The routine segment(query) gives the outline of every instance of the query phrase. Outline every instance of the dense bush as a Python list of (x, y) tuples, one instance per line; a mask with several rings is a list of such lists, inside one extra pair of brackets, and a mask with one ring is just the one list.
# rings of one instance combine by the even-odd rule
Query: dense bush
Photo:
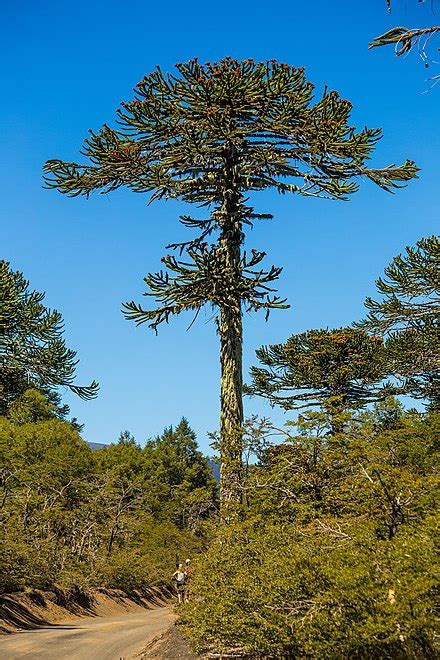
[(391, 542), (375, 539), (368, 524), (340, 524), (336, 530), (319, 526), (300, 527), (290, 524), (277, 525), (260, 520), (238, 526), (220, 535), (213, 547), (198, 562), (194, 588), (196, 597), (185, 617), (189, 630), (199, 647), (228, 651), (232, 649), (258, 657), (303, 657), (322, 658), (435, 657), (432, 645), (434, 626), (433, 600), (438, 579), (433, 563), (433, 520), (428, 520), (416, 530), (408, 529)]
[[(28, 421), (30, 415), (16, 415), (9, 419), (0, 416), (1, 508), (1, 527), (5, 538), (0, 555), (0, 589), (4, 591), (61, 586), (107, 586), (130, 590), (170, 582), (177, 556), (192, 555), (203, 545), (203, 527), (206, 517), (216, 509), (217, 485), (211, 475), (207, 460), (197, 449), (194, 434), (185, 420), (142, 448), (125, 432), (117, 443), (94, 453), (82, 439), (73, 425), (54, 417), (48, 408), (46, 417), (39, 396), (34, 397), (38, 404), (38, 421)], [(16, 411), (24, 408), (17, 399)]]
[(356, 419), (344, 434), (316, 436), (311, 430), (265, 452), (265, 461), (255, 468), (248, 484), (249, 508), (243, 515), (243, 521), (221, 531), (207, 553), (198, 560), (193, 588), (194, 599), (183, 614), (188, 629), (198, 647), (245, 654), (252, 657), (313, 658), (407, 658), (436, 657), (434, 645), (436, 591), (438, 583), (435, 540), (436, 523), (435, 492), (438, 481), (435, 475), (438, 438), (438, 416), (402, 415), (387, 428), (390, 417), (382, 411)]

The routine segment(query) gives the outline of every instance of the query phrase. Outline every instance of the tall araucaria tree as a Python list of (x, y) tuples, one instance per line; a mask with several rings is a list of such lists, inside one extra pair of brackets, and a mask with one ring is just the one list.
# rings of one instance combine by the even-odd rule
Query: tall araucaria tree
[[(306, 79), (304, 70), (274, 60), (257, 63), (226, 58), (216, 63), (200, 64), (196, 59), (176, 65), (177, 74), (165, 74), (158, 68), (137, 84), (133, 100), (122, 104), (116, 128), (105, 126), (85, 140), (83, 153), (89, 160), (83, 165), (53, 159), (45, 164), (46, 185), (72, 196), (87, 195), (98, 190), (104, 193), (126, 186), (137, 192), (150, 194), (150, 199), (176, 198), (206, 208), (206, 218), (180, 217), (183, 224), (198, 231), (197, 237), (186, 243), (169, 246), (177, 252), (162, 258), (166, 270), (145, 277), (149, 295), (160, 303), (155, 309), (146, 310), (134, 302), (125, 305), (126, 316), (139, 324), (147, 322), (154, 330), (171, 316), (187, 310), (198, 312), (203, 305), (210, 304), (218, 313), (221, 371), (221, 495), (224, 519), (229, 518), (241, 497), (241, 467), (243, 410), (242, 399), (242, 310), (269, 310), (288, 306), (279, 297), (271, 295), (271, 283), (279, 277), (281, 269), (273, 266), (265, 272), (259, 265), (266, 254), (253, 249), (250, 255), (243, 251), (244, 231), (256, 218), (270, 218), (270, 214), (258, 214), (248, 203), (250, 192), (273, 188), (279, 192), (345, 200), (358, 189), (357, 180), (363, 176), (388, 191), (415, 177), (417, 169), (412, 161), (379, 169), (367, 167), (367, 163), (381, 134), (380, 129), (365, 128), (358, 132), (348, 124), (352, 105), (335, 92), (326, 90), (318, 100), (313, 101), (313, 85)], [(186, 260), (179, 258), (185, 252)]]

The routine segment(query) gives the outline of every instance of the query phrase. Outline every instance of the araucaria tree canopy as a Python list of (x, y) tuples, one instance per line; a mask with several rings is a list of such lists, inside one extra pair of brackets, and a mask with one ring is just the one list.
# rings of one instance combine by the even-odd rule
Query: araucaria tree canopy
[(56, 310), (49, 310), (43, 303), (46, 294), (29, 289), (29, 283), (20, 272), (14, 272), (6, 261), (0, 259), (0, 414), (6, 414), (11, 403), (28, 388), (37, 388), (52, 396), (57, 402), (56, 386), (65, 386), (85, 400), (97, 396), (98, 384), (94, 381), (87, 387), (78, 386), (74, 382), (76, 366), (76, 352), (66, 347), (63, 337), (63, 322), (61, 314)]
[(287, 410), (314, 407), (321, 407), (330, 415), (333, 431), (340, 430), (341, 416), (349, 410), (361, 408), (369, 403), (386, 397), (389, 392), (381, 383), (387, 374), (387, 363), (385, 349), (382, 339), (376, 336), (370, 336), (364, 331), (348, 327), (331, 330), (327, 329), (313, 330), (291, 336), (285, 344), (278, 344), (262, 347), (255, 352), (261, 366), (251, 368), (252, 384), (247, 388), (249, 393), (265, 397), (272, 403), (280, 406)]
[(379, 334), (385, 337), (392, 372), (402, 383), (404, 391), (418, 398), (426, 399), (432, 409), (440, 410), (440, 364), (439, 349), (440, 327), (440, 239), (434, 235), (419, 240), (415, 247), (408, 246), (404, 254), (396, 256), (385, 270), (385, 275), (376, 281), (377, 289), (381, 297), (378, 301), (368, 297), (365, 302), (368, 313), (366, 319), (357, 325), (373, 333)]
[(154, 330), (173, 315), (188, 310), (197, 311), (208, 302), (217, 311), (221, 350), (221, 419), (222, 503), (225, 510), (240, 500), (242, 405), (242, 308), (268, 311), (286, 306), (284, 301), (272, 294), (271, 283), (279, 277), (281, 268), (260, 269), (265, 252), (242, 250), (245, 228), (258, 218), (271, 218), (269, 214), (258, 214), (249, 203), (249, 193), (270, 188), (286, 193), (346, 200), (358, 187), (358, 179), (364, 177), (388, 191), (411, 179), (418, 172), (413, 162), (379, 168), (368, 167), (368, 162), (381, 135), (380, 129), (365, 128), (357, 132), (349, 123), (351, 104), (333, 91), (325, 91), (316, 101), (313, 97), (313, 85), (306, 79), (304, 70), (273, 60), (259, 63), (227, 59), (202, 65), (195, 59), (176, 66), (176, 74), (164, 74), (159, 68), (138, 83), (133, 100), (121, 105), (116, 129), (105, 125), (85, 141), (83, 153), (88, 160), (84, 165), (50, 159), (45, 167), (47, 185), (69, 195), (87, 195), (96, 190), (106, 193), (123, 186), (150, 195), (150, 199), (177, 198), (207, 209), (203, 218), (182, 217), (180, 221), (197, 232), (196, 237), (186, 243), (169, 246), (177, 251), (163, 258), (165, 270), (146, 276), (147, 294), (159, 301), (157, 308), (145, 310), (133, 301), (125, 306), (126, 316), (138, 323), (148, 322)]

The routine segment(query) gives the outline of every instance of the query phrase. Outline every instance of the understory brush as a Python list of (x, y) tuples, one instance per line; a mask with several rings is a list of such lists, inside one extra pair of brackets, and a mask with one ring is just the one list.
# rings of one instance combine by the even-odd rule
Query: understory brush
[(70, 423), (52, 418), (18, 424), (2, 415), (0, 419), (0, 500), (2, 504), (0, 522), (4, 539), (0, 551), (0, 592), (76, 586), (86, 589), (92, 587), (109, 587), (131, 591), (171, 584), (177, 558), (191, 557), (205, 547), (204, 529), (208, 516), (216, 511), (217, 485), (212, 476), (207, 460), (197, 449), (195, 436), (185, 419), (175, 429), (167, 428), (162, 436), (140, 447), (127, 432), (122, 434), (118, 443), (93, 452)]
[(233, 654), (237, 657), (292, 658), (402, 658), (436, 658), (440, 650), (436, 635), (439, 574), (438, 551), (438, 513), (436, 504), (438, 452), (438, 415), (423, 416), (413, 413), (404, 415), (393, 428), (385, 428), (366, 416), (354, 420), (343, 433), (319, 436), (310, 428), (280, 445), (265, 449), (258, 465), (253, 467), (246, 485), (247, 504), (239, 521), (219, 529), (210, 549), (198, 559), (192, 586), (193, 600), (182, 610), (186, 630), (199, 650)]

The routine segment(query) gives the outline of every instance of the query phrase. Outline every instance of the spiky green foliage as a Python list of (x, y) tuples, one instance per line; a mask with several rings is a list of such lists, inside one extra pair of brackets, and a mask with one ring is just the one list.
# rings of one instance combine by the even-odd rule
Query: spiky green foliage
[(99, 386), (94, 380), (88, 388), (74, 385), (75, 370), (77, 363), (76, 352), (66, 347), (63, 337), (63, 320), (59, 311), (46, 308), (43, 303), (45, 293), (29, 290), (29, 283), (20, 272), (14, 272), (6, 261), (0, 260), (0, 372), (0, 413), (4, 415), (13, 400), (29, 388), (35, 387), (51, 393), (55, 404), (60, 403), (53, 389), (59, 386), (65, 386), (83, 399), (95, 398)]
[(239, 265), (241, 277), (235, 282), (234, 272), (225, 262), (222, 247), (212, 246), (209, 250), (205, 243), (188, 248), (187, 255), (193, 260), (189, 262), (178, 261), (172, 254), (161, 259), (168, 270), (145, 276), (145, 282), (149, 289), (148, 294), (164, 304), (150, 312), (133, 302), (125, 305), (127, 317), (135, 320), (138, 325), (150, 321), (149, 326), (156, 330), (158, 325), (164, 321), (168, 323), (169, 317), (184, 310), (197, 310), (208, 301), (214, 308), (230, 307), (233, 302), (230, 295), (233, 290), (237, 298), (234, 311), (240, 313), (240, 302), (244, 304), (247, 311), (265, 309), (268, 316), (270, 309), (287, 307), (284, 300), (270, 294), (273, 289), (267, 285), (278, 278), (282, 269), (272, 266), (269, 271), (258, 270), (254, 268), (264, 259), (265, 253), (253, 250), (250, 258), (244, 253), (241, 258)]
[(394, 258), (391, 264), (385, 270), (385, 277), (376, 280), (378, 292), (382, 297), (378, 300), (368, 297), (365, 302), (368, 313), (366, 319), (357, 325), (367, 330), (387, 337), (387, 349), (392, 360), (392, 372), (403, 381), (406, 391), (417, 397), (428, 399), (435, 408), (440, 405), (440, 363), (438, 351), (440, 333), (440, 242), (437, 236), (431, 236), (418, 241), (415, 247), (407, 247), (405, 253)]
[(252, 384), (246, 388), (248, 393), (265, 397), (273, 404), (279, 405), (287, 410), (292, 409), (314, 407), (323, 407), (332, 414), (337, 427), (336, 418), (348, 410), (362, 407), (370, 402), (386, 396), (387, 389), (379, 385), (387, 374), (387, 367), (385, 351), (381, 337), (371, 337), (363, 331), (347, 327), (334, 330), (312, 330), (291, 336), (285, 344), (278, 344), (262, 347), (255, 352), (263, 367), (251, 367)]
[[(90, 162), (84, 165), (52, 159), (45, 164), (45, 184), (73, 196), (95, 191), (108, 192), (125, 185), (137, 192), (149, 193), (152, 199), (175, 198), (212, 207), (210, 217), (202, 220), (182, 216), (183, 223), (200, 230), (200, 242), (216, 228), (241, 230), (242, 224), (270, 214), (257, 214), (246, 203), (246, 192), (269, 188), (306, 195), (345, 199), (358, 189), (357, 178), (364, 176), (389, 191), (414, 177), (418, 169), (409, 160), (402, 166), (389, 166), (381, 169), (369, 168), (367, 163), (381, 134), (380, 129), (364, 129), (358, 132), (349, 124), (351, 104), (333, 91), (325, 92), (317, 102), (313, 103), (313, 85), (306, 80), (304, 70), (274, 61), (255, 63), (251, 60), (240, 62), (227, 58), (219, 62), (200, 65), (196, 59), (176, 66), (179, 75), (165, 74), (159, 68), (136, 85), (136, 98), (118, 111), (118, 129), (105, 126), (85, 140), (83, 152)], [(230, 305), (241, 299), (259, 300), (257, 307), (279, 306), (279, 299), (262, 304), (261, 285), (276, 279), (281, 269), (246, 278), (245, 269), (259, 262), (237, 264), (246, 295), (227, 296), (231, 283), (224, 272), (227, 266), (218, 249), (191, 247), (189, 263), (180, 263), (173, 257), (164, 257), (164, 263), (176, 277), (161, 273), (145, 278), (151, 294), (167, 304), (152, 313), (133, 303), (126, 305), (128, 317), (140, 322), (151, 321), (154, 328), (172, 314), (197, 309), (206, 301)], [(216, 282), (222, 290), (222, 301), (215, 294)]]
[[(304, 70), (274, 61), (255, 63), (251, 60), (239, 61), (227, 58), (219, 62), (200, 65), (196, 59), (176, 66), (179, 75), (163, 74), (160, 68), (144, 78), (136, 87), (136, 98), (119, 110), (119, 129), (113, 129), (106, 125), (85, 141), (84, 154), (92, 162), (83, 166), (58, 160), (47, 161), (45, 168), (47, 185), (71, 195), (88, 194), (96, 189), (105, 192), (127, 185), (136, 192), (149, 192), (153, 198), (178, 197), (190, 202), (224, 205), (225, 184), (230, 173), (225, 166), (230, 144), (234, 147), (232, 157), (238, 161), (237, 182), (240, 191), (259, 190), (276, 187), (279, 191), (344, 198), (358, 188), (352, 178), (366, 176), (384, 188), (389, 189), (415, 176), (416, 168), (408, 161), (401, 167), (390, 166), (382, 169), (367, 168), (366, 164), (382, 132), (378, 129), (364, 129), (358, 133), (348, 124), (352, 105), (333, 91), (327, 92), (313, 105), (313, 85), (305, 79)], [(251, 217), (251, 210), (242, 208), (243, 217)]]
[[(98, 132), (92, 132), (84, 144), (85, 165), (50, 159), (44, 167), (46, 185), (71, 196), (88, 195), (94, 191), (106, 193), (123, 186), (150, 196), (150, 200), (176, 198), (208, 208), (208, 218), (181, 217), (183, 224), (197, 231), (197, 236), (188, 242), (168, 246), (187, 255), (187, 261), (168, 255), (163, 260), (166, 270), (146, 276), (147, 294), (159, 301), (159, 306), (149, 311), (133, 301), (124, 305), (126, 316), (139, 324), (147, 321), (154, 330), (173, 315), (189, 310), (197, 313), (205, 303), (211, 304), (219, 315), (221, 378), (222, 491), (224, 501), (239, 499), (241, 448), (240, 436), (243, 423), (242, 394), (242, 305), (253, 310), (283, 308), (286, 302), (272, 294), (271, 284), (280, 274), (280, 268), (258, 269), (265, 253), (254, 251), (249, 258), (242, 254), (245, 227), (258, 218), (271, 218), (270, 214), (256, 213), (248, 203), (250, 193), (272, 188), (279, 192), (345, 200), (358, 189), (358, 179), (365, 177), (389, 192), (416, 176), (417, 168), (412, 161), (380, 168), (369, 167), (369, 161), (381, 134), (380, 129), (366, 128), (358, 132), (350, 124), (351, 103), (326, 90), (318, 100), (313, 98), (313, 85), (306, 79), (304, 70), (273, 60), (259, 63), (227, 59), (202, 65), (196, 59), (176, 65), (177, 74), (164, 74), (159, 67), (136, 85), (134, 100), (122, 104), (115, 129), (106, 125)], [(205, 240), (215, 234), (218, 242), (209, 245)]]

